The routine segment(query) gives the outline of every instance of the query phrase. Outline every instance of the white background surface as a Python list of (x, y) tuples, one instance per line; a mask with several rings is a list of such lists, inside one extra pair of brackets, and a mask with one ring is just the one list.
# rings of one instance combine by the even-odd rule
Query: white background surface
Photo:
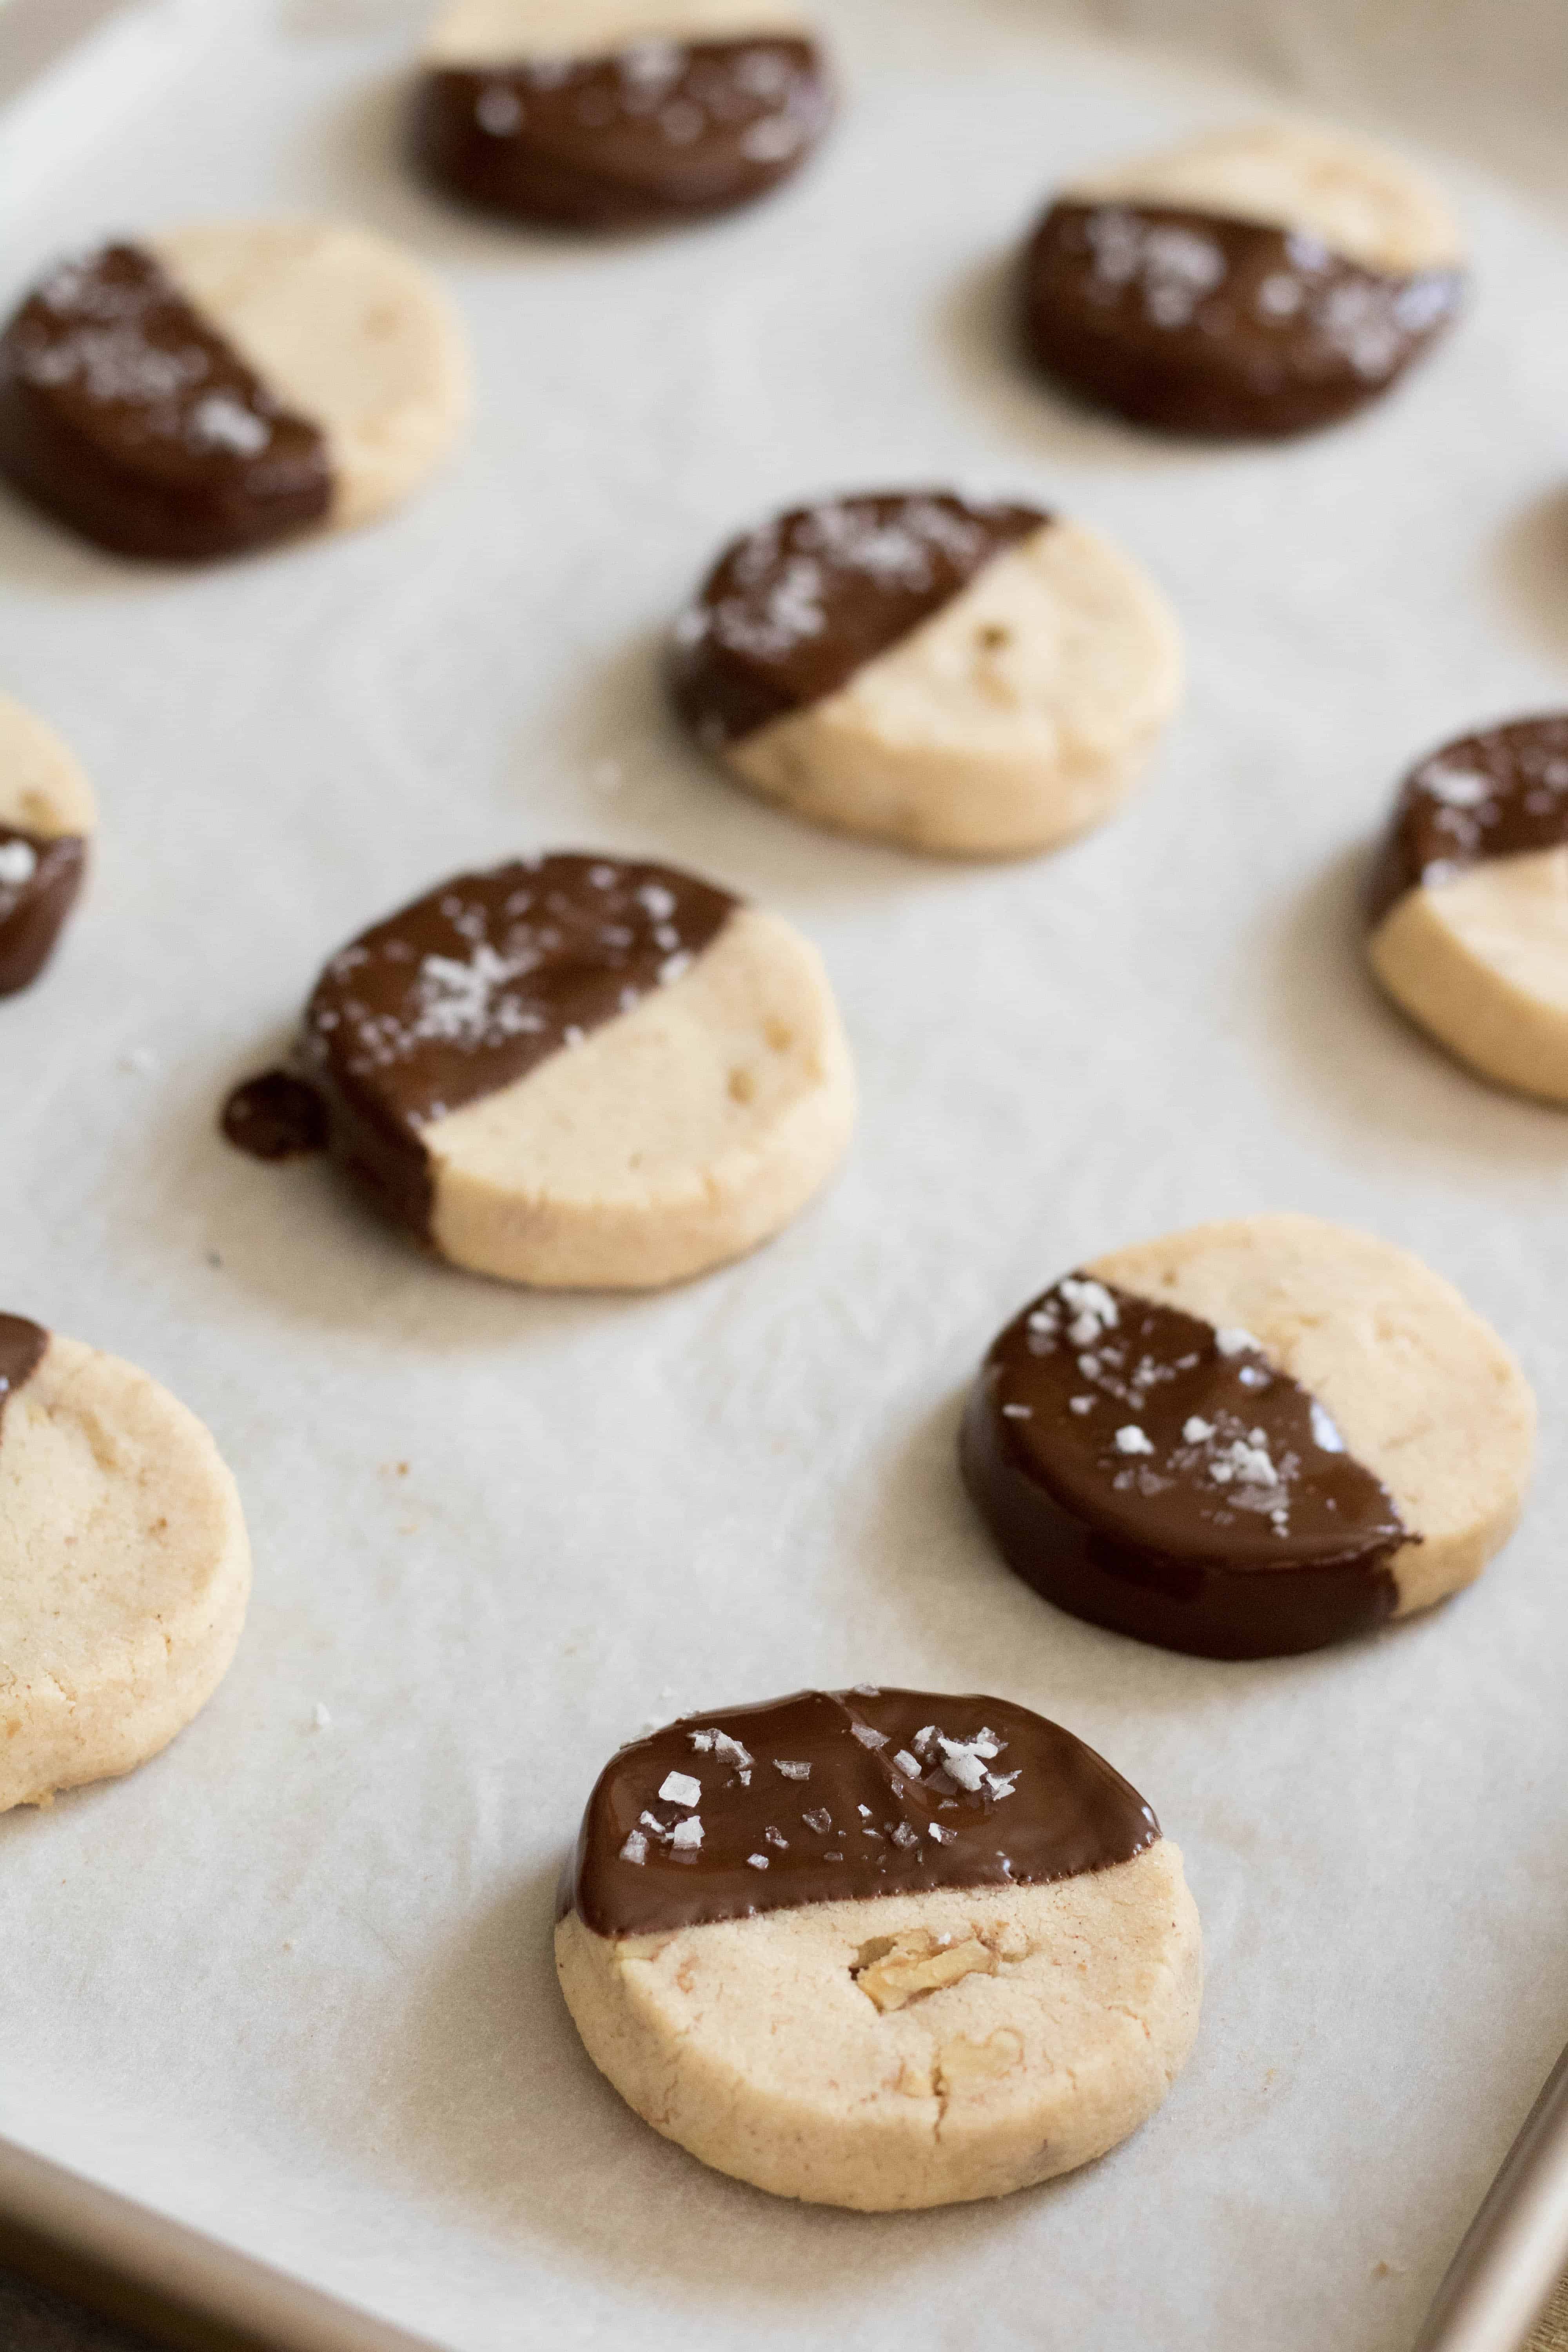
[[(1568, 698), (1563, 228), (1463, 168), (1441, 166), (1475, 233), (1478, 290), (1461, 331), (1405, 391), (1353, 425), (1278, 450), (1170, 448), (1071, 412), (1018, 369), (1007, 333), (1005, 267), (1058, 174), (1257, 104), (1258, 91), (1089, 44), (1018, 0), (848, 0), (835, 15), (851, 90), (839, 134), (803, 182), (752, 215), (669, 239), (581, 247), (473, 226), (409, 184), (391, 146), (401, 39), (367, 6), (193, 8), (184, 64), (135, 114), (4, 221), (5, 299), (69, 240), (249, 207), (348, 214), (405, 237), (445, 276), (477, 343), (480, 413), (460, 462), (386, 528), (187, 577), (119, 566), (0, 502), (0, 679), (65, 729), (99, 780), (105, 822), (90, 897), (46, 981), (0, 1009), (0, 1287), (6, 1304), (148, 1365), (208, 1420), (240, 1480), (258, 1558), (249, 1631), (220, 1696), (166, 1756), (131, 1780), (0, 1821), (0, 2129), (466, 2352), (531, 2344), (1077, 2352), (1394, 2352), (1568, 2030), (1568, 1739), (1563, 1700), (1567, 1118), (1487, 1092), (1399, 1024), (1357, 961), (1356, 876), (1398, 772), (1451, 730)], [(636, 2122), (580, 2053), (547, 1957), (554, 1873), (598, 1764), (651, 1716), (863, 1677), (1005, 1693), (1063, 1719), (1135, 1780), (1184, 1849), (1206, 1930), (1211, 1983), (1197, 2053), (1161, 2116), (1089, 2173), (993, 2207), (878, 2220), (789, 2208), (706, 2172)], [(599, 844), (685, 861), (784, 909), (823, 945), (859, 1058), (864, 1124), (843, 1181), (771, 1249), (688, 1290), (642, 1302), (528, 1297), (443, 1270), (363, 1222), (318, 1165), (271, 1172), (226, 1151), (213, 1125), (226, 1084), (272, 1055), (326, 952), (445, 871), (532, 847)], [(1359, 1221), (1420, 1250), (1516, 1343), (1544, 1402), (1542, 1475), (1525, 1530), (1481, 1586), (1429, 1621), (1320, 1657), (1238, 1667), (1168, 1657), (1056, 1615), (995, 1564), (960, 1494), (952, 1458), (961, 1387), (996, 1326), (1081, 1255), (1199, 1218), (1276, 1204)], [(723, 537), (805, 491), (944, 479), (1068, 509), (1116, 532), (1163, 581), (1190, 633), (1191, 705), (1124, 819), (1058, 859), (986, 869), (920, 862), (795, 827), (710, 777), (666, 720), (654, 672), (658, 632)]]

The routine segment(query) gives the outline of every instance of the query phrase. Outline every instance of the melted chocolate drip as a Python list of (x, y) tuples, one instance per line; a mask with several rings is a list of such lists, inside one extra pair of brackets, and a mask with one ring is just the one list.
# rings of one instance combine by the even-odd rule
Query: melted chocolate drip
[(863, 665), (897, 644), (958, 594), (986, 563), (1051, 520), (1034, 507), (973, 504), (949, 493), (925, 491), (858, 495), (787, 512), (727, 548), (676, 628), (669, 677), (676, 706), (700, 740), (712, 748), (745, 737), (770, 721), (835, 694)]
[(1287, 435), (1335, 421), (1386, 388), (1432, 341), (1457, 310), (1463, 278), (1455, 268), (1389, 276), (1342, 257), (1309, 234), (1171, 206), (1065, 201), (1051, 205), (1030, 245), (1025, 269), (1025, 331), (1035, 359), (1081, 395), (1139, 423), (1189, 435), (1231, 436)]
[(7, 1402), (35, 1372), (47, 1349), (49, 1332), (27, 1318), (0, 1312), (0, 1423)]
[(218, 331), (194, 308), (150, 255), (131, 245), (115, 245), (59, 266), (15, 313), (0, 338), (0, 468), (25, 494), (103, 547), (136, 558), (194, 560), (231, 554), (277, 539), (326, 515), (331, 487), (326, 443), (315, 425), (284, 409)]
[(730, 208), (761, 196), (795, 171), (821, 137), (834, 110), (831, 87), (821, 53), (809, 39), (768, 37), (689, 43), (649, 38), (607, 57), (429, 69), (417, 84), (411, 128), (415, 158), (434, 183), (468, 205), (522, 220), (594, 228), (652, 225)]
[(1405, 780), (1374, 867), (1367, 911), (1373, 929), (1406, 892), (1426, 884), (1436, 887), (1481, 861), (1554, 848), (1568, 844), (1568, 715), (1556, 714), (1524, 719), (1455, 740), (1425, 760)]
[(453, 877), (350, 943), (326, 966), (305, 1011), (301, 1050), (309, 1073), (327, 1103), (331, 1149), (386, 1215), (425, 1235), (434, 1194), (423, 1130), (444, 1115), (508, 1085), (681, 975), (715, 938), (739, 902), (713, 886), (664, 865), (562, 853)]
[(1072, 1734), (1016, 1705), (993, 1697), (862, 1689), (837, 1693), (805, 1692), (774, 1701), (686, 1718), (620, 1750), (595, 1786), (563, 1887), (563, 1903), (600, 1936), (630, 1936), (823, 1903), (932, 1890), (1042, 1884), (1117, 1864), (1152, 1845), (1161, 1833), (1153, 1813), (1134, 1790)]
[(315, 1087), (286, 1071), (276, 1067), (241, 1083), (233, 1089), (223, 1106), (220, 1123), (226, 1140), (249, 1155), (269, 1163), (325, 1151), (329, 1142), (329, 1117), (326, 1104)]
[(0, 997), (21, 991), (37, 977), (51, 953), (80, 887), (85, 869), (86, 844), (75, 835), (44, 836), (0, 824)]
[(1171, 1649), (1228, 1659), (1307, 1651), (1372, 1628), (1391, 1615), (1398, 1597), (1388, 1561), (1412, 1538), (1383, 1483), (1351, 1455), (1327, 1412), (1249, 1338), (1080, 1275), (1060, 1282), (1017, 1318), (994, 1342), (970, 1398), (960, 1446), (963, 1478), (1010, 1568), (1044, 1596), (1074, 1614)]

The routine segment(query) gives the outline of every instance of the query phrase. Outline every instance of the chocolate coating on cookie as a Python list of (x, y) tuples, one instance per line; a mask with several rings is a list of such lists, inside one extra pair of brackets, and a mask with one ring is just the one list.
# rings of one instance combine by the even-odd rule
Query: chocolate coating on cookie
[(47, 1348), (49, 1336), (47, 1330), (29, 1319), (7, 1313), (0, 1313), (0, 1423), (3, 1423), (6, 1403), (35, 1372)]
[(1412, 1538), (1384, 1484), (1349, 1453), (1331, 1418), (1308, 1391), (1269, 1362), (1254, 1339), (1081, 1276), (1066, 1277), (1023, 1312), (995, 1340), (970, 1397), (960, 1442), (963, 1478), (1010, 1568), (1044, 1596), (1076, 1615), (1171, 1649), (1224, 1659), (1306, 1652), (1373, 1628), (1393, 1614), (1398, 1596), (1389, 1560)]
[(101, 546), (132, 557), (188, 561), (228, 555), (274, 541), (324, 517), (332, 484), (324, 436), (313, 423), (287, 410), (146, 251), (118, 243), (61, 265), (26, 299), (0, 335), (0, 468), (27, 497)]
[(1088, 400), (1142, 424), (1196, 436), (1283, 436), (1337, 421), (1387, 388), (1432, 342), (1458, 309), (1463, 274), (1447, 267), (1393, 276), (1342, 257), (1311, 234), (1174, 206), (1070, 200), (1053, 203), (1034, 236), (1024, 268), (1024, 327), (1029, 349), (1042, 367)]
[(717, 887), (664, 865), (579, 854), (560, 854), (455, 877), (352, 941), (327, 965), (306, 1007), (301, 1043), (303, 1066), (327, 1103), (331, 1150), (386, 1215), (425, 1235), (434, 1198), (423, 1131), (445, 1114), (509, 1085), (680, 975), (716, 937), (738, 902)]
[(1555, 714), (1522, 719), (1457, 739), (1425, 759), (1405, 780), (1375, 864), (1368, 903), (1368, 921), (1374, 929), (1394, 904), (1411, 889), (1441, 883), (1482, 861), (1554, 848), (1568, 843), (1568, 715)]
[(425, 173), (444, 191), (488, 212), (526, 221), (591, 229), (655, 226), (730, 209), (763, 195), (796, 169), (825, 131), (834, 109), (831, 86), (822, 52), (809, 38), (771, 37), (703, 41), (645, 39), (608, 56), (430, 68), (417, 85), (412, 121), (413, 152)]
[(0, 824), (0, 997), (16, 992), (29, 985), (46, 964), (79, 893), (85, 870), (86, 843), (79, 835), (46, 836)]
[(786, 512), (727, 547), (676, 627), (670, 666), (671, 690), (679, 711), (700, 740), (713, 747), (740, 740), (777, 718), (822, 700), (951, 602), (991, 560), (1048, 523), (1048, 514), (1029, 506), (971, 502), (947, 492), (913, 490), (845, 497)]
[(600, 1936), (628, 1936), (830, 1902), (955, 1887), (1042, 1884), (1125, 1862), (1160, 1836), (1154, 1814), (1134, 1790), (1075, 1736), (1024, 1708), (995, 1697), (860, 1688), (842, 1693), (804, 1692), (778, 1700), (680, 1720), (618, 1752), (591, 1794), (561, 1902)]
[(219, 1122), (226, 1139), (251, 1157), (271, 1163), (325, 1151), (329, 1141), (329, 1118), (326, 1103), (316, 1087), (285, 1069), (273, 1068), (237, 1085), (225, 1101)]

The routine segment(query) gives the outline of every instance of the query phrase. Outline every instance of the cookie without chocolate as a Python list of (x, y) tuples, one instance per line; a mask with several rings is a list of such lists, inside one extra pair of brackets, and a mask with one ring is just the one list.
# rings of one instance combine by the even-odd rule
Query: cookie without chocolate
[(53, 730), (10, 697), (0, 692), (0, 997), (29, 986), (47, 963), (78, 896), (85, 872), (88, 843), (97, 823), (96, 800), (89, 782), (71, 751)]
[(1568, 1103), (1568, 715), (1557, 714), (1511, 722), (1454, 740), (1422, 761), (1404, 783), (1373, 877), (1368, 950), (1374, 973), (1400, 1007), (1459, 1058), (1490, 1080), (1555, 1103)]
[(181, 228), (136, 244), (116, 244), (61, 263), (22, 304), (0, 335), (0, 470), (28, 498), (99, 544), (125, 556), (181, 561), (234, 555), (315, 525), (350, 526), (369, 520), (408, 496), (447, 452), (467, 411), (468, 378), (464, 341), (444, 298), (425, 271), (397, 247), (359, 229), (322, 226), (245, 223)]
[(1004, 2194), (1088, 2163), (1135, 2130), (1162, 2102), (1193, 2043), (1201, 1992), (1200, 1928), (1177, 1853), (1138, 1793), (1073, 1735), (1006, 1700), (858, 1687), (694, 1717), (620, 1750), (595, 1787), (563, 1889), (555, 1954), (563, 1994), (591, 2058), (639, 2116), (710, 2166), (778, 2194), (870, 2211), (925, 2207)]
[(1535, 1401), (1510, 1353), (1455, 1290), (1405, 1250), (1309, 1216), (1268, 1215), (1203, 1226), (1100, 1258), (1041, 1295), (994, 1341), (970, 1397), (960, 1445), (964, 1481), (1008, 1565), (1045, 1597), (1079, 1616), (1171, 1649), (1215, 1657), (1258, 1657), (1312, 1650), (1434, 1604), (1475, 1579), (1515, 1528), (1532, 1463)]
[(1442, 201), (1405, 162), (1333, 131), (1266, 123), (1217, 133), (1067, 188), (1054, 200), (1037, 230), (1024, 266), (1024, 324), (1029, 349), (1042, 368), (1082, 396), (1139, 423), (1183, 434), (1235, 437), (1288, 435), (1340, 420), (1389, 387), (1439, 334), (1457, 310), (1464, 278), (1461, 239)]
[[(588, 854), (561, 854), (454, 877), (348, 944), (327, 966), (305, 1011), (300, 1066), (323, 1100), (328, 1144), (366, 1199), (454, 1264), (510, 1280), (545, 1286), (647, 1287), (685, 1279), (743, 1253), (783, 1228), (827, 1179), (845, 1151), (855, 1116), (852, 1066), (818, 954), (791, 926), (677, 868)], [(224, 1126), (231, 1139), (270, 1159), (310, 1146), (307, 1132), (278, 1132), (276, 1085), (259, 1105), (254, 1080), (232, 1097)]]
[(227, 1669), (241, 1631), (250, 1584), (249, 1549), (234, 1482), (203, 1424), (142, 1370), (16, 1316), (0, 1316), (0, 1810), (47, 1802), (56, 1791), (128, 1771), (160, 1751), (203, 1707)]
[(1056, 520), (1031, 505), (973, 502), (940, 490), (846, 496), (782, 515), (728, 547), (676, 627), (669, 670), (674, 701), (690, 730), (741, 783), (811, 821), (930, 851), (999, 856), (1049, 848), (1104, 819), (1125, 795), (1181, 696), (1179, 633), (1161, 595), (1126, 556), (1081, 524)]
[(449, 0), (432, 26), (412, 112), (412, 150), (422, 173), (446, 193), (491, 214), (528, 223), (592, 229), (666, 226), (728, 210), (765, 194), (798, 169), (823, 135), (833, 112), (832, 89), (823, 53), (804, 18), (780, 0)]

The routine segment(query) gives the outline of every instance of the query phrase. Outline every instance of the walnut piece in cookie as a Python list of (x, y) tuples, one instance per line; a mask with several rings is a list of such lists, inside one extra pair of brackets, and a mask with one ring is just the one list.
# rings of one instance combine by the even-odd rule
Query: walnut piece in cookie
[[(591, 853), (561, 853), (452, 877), (347, 944), (325, 967), (304, 1013), (300, 1070), (321, 1100), (326, 1144), (364, 1199), (458, 1266), (540, 1286), (647, 1287), (688, 1278), (757, 1245), (795, 1215), (837, 1166), (854, 1122), (854, 1077), (836, 1005), (816, 950), (786, 923), (678, 868)], [(286, 1074), (270, 1073), (261, 1099), (253, 1080), (228, 1099), (224, 1131), (247, 1150)], [(314, 1140), (293, 1099), (279, 1158)]]
[(1103, 820), (1125, 795), (1181, 698), (1182, 659), (1178, 630), (1159, 593), (1130, 560), (1092, 531), (1026, 504), (973, 500), (939, 488), (844, 495), (777, 516), (728, 546), (676, 625), (668, 666), (672, 697), (689, 730), (740, 783), (812, 822), (930, 851), (1002, 856), (1050, 847)]
[(689, 1717), (619, 1751), (595, 1787), (563, 1887), (555, 1952), (563, 1994), (591, 2056), (637, 2114), (707, 2163), (778, 2194), (870, 2210), (923, 2207), (1007, 2193), (1088, 2162), (1135, 2129), (1164, 2098), (1194, 2036), (1201, 1990), (1199, 1925), (1176, 1853), (1139, 1794), (1074, 1736), (1010, 1701), (862, 1686)]
[(1459, 234), (1442, 202), (1403, 161), (1335, 131), (1268, 123), (1216, 133), (1169, 152), (1143, 158), (1058, 193), (1037, 229), (1023, 268), (1024, 329), (1031, 354), (1046, 372), (1085, 398), (1138, 423), (1188, 435), (1238, 437), (1289, 435), (1342, 419), (1388, 388), (1436, 340), (1458, 310), (1464, 278)]
[(835, 105), (825, 52), (805, 20), (778, 0), (449, 0), (433, 23), (413, 101), (409, 137), (416, 165), (434, 185), (464, 204), (516, 222), (590, 230), (666, 226), (727, 211), (764, 195), (797, 171), (826, 133)]
[(1474, 1579), (1516, 1525), (1532, 1460), (1535, 1402), (1511, 1355), (1456, 1291), (1405, 1251), (1312, 1218), (1275, 1214), (1201, 1227), (1100, 1259), (1037, 1298), (994, 1341), (970, 1396), (960, 1444), (963, 1479), (1008, 1565), (1047, 1599), (1087, 1620), (1174, 1650), (1225, 1659), (1310, 1651), (1433, 1604)]
[(86, 869), (89, 839), (97, 825), (97, 803), (91, 786), (73, 753), (54, 730), (8, 696), (0, 692), (0, 998), (27, 988), (46, 966), (79, 894)]
[(1568, 713), (1518, 719), (1453, 740), (1423, 760), (1404, 782), (1374, 867), (1369, 897), (1368, 951), (1373, 972), (1398, 1005), (1459, 1059), (1494, 1082), (1553, 1103), (1568, 1104)]

